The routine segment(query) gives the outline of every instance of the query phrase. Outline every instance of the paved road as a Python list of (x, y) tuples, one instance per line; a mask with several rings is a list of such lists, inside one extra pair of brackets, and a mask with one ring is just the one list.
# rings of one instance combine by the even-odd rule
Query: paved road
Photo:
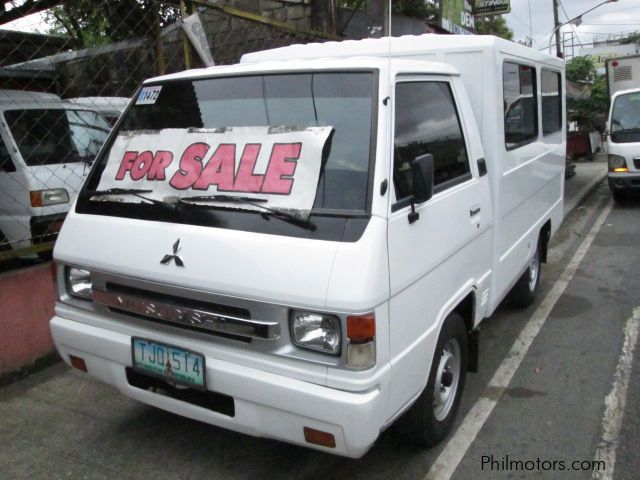
[[(593, 471), (571, 471), (571, 461), (593, 462), (597, 451), (606, 458), (604, 476), (594, 478), (635, 479), (640, 468), (640, 420), (640, 354), (637, 350), (631, 364), (622, 353), (625, 342), (629, 354), (629, 326), (637, 325), (633, 310), (639, 307), (640, 278), (635, 270), (640, 263), (640, 201), (613, 207), (604, 183), (569, 215), (553, 243), (538, 302), (527, 310), (514, 310), (506, 304), (482, 324), (480, 373), (469, 375), (457, 424), (462, 426), (449, 442), (428, 451), (405, 447), (391, 431), (384, 432), (372, 450), (360, 460), (345, 459), (270, 440), (249, 437), (195, 422), (134, 402), (89, 377), (60, 364), (0, 390), (0, 478), (56, 479), (61, 478), (268, 479), (416, 479), (433, 478), (473, 479), (516, 478), (592, 478)], [(503, 469), (508, 461), (539, 462), (534, 472)], [(516, 360), (521, 360), (504, 389), (495, 378)], [(627, 394), (611, 396), (612, 388), (621, 386), (621, 378)], [(533, 323), (540, 327), (536, 335), (527, 337)], [(626, 405), (614, 404), (614, 398), (626, 400)], [(545, 468), (555, 460), (556, 471)], [(614, 436), (603, 442), (603, 434)], [(566, 470), (558, 471), (563, 461)]]

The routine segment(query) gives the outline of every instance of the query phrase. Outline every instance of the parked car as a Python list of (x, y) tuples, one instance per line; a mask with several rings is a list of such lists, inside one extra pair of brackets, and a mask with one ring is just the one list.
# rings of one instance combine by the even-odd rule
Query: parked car
[(524, 307), (534, 302), (550, 237), (562, 223), (565, 154), (564, 63), (556, 58), (492, 36), (424, 35), (397, 38), (300, 45), (245, 55), (240, 64), (179, 73), (147, 80), (95, 163), (56, 244), (59, 298), (50, 327), (58, 350), (64, 361), (114, 386), (128, 396), (181, 415), (248, 434), (273, 438), (350, 457), (363, 456), (386, 427), (395, 423), (411, 441), (430, 446), (444, 438), (453, 424), (468, 370), (477, 369), (478, 326), (510, 292), (513, 303)]

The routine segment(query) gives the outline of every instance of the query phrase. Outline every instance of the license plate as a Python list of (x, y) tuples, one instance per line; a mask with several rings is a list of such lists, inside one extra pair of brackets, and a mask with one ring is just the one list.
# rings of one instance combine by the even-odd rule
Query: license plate
[(138, 371), (178, 384), (206, 391), (205, 359), (202, 354), (177, 347), (139, 338), (132, 338), (132, 347), (133, 368)]

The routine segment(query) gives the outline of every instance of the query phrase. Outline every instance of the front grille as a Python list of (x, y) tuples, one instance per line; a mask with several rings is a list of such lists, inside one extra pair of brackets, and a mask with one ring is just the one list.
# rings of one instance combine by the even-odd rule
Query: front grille
[(107, 291), (113, 293), (120, 293), (129, 294), (146, 298), (152, 300), (173, 304), (200, 310), (210, 311), (223, 316), (229, 316), (246, 319), (250, 319), (251, 315), (249, 310), (242, 308), (200, 301), (181, 297), (177, 297), (132, 287), (116, 284), (108, 281), (105, 286)]
[(253, 339), (276, 340), (280, 337), (281, 329), (278, 321), (265, 321), (253, 319), (248, 309), (164, 294), (107, 282), (104, 290), (98, 287), (92, 288), (92, 297), (95, 304), (103, 306), (113, 312), (147, 320), (175, 326), (248, 343)]
[(131, 367), (126, 367), (126, 375), (129, 385), (144, 390), (185, 402), (231, 417), (235, 417), (235, 403), (233, 397), (216, 392), (209, 391), (204, 392), (188, 388), (178, 388), (170, 384), (163, 380), (148, 376), (135, 371)]

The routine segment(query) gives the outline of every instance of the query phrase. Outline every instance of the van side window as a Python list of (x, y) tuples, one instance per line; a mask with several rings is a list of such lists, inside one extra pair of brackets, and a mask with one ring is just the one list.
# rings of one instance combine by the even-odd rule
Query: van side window
[(401, 82), (396, 85), (396, 95), (394, 157), (394, 169), (393, 178), (398, 200), (413, 194), (413, 183), (411, 163), (416, 157), (428, 153), (433, 155), (435, 167), (434, 178), (435, 192), (442, 190), (471, 178), (469, 163), (463, 134), (451, 89), (448, 82)]
[(15, 172), (16, 170), (15, 165), (14, 165), (9, 152), (3, 139), (0, 138), (0, 172)]
[(543, 135), (547, 135), (561, 130), (562, 109), (561, 96), (561, 77), (559, 73), (543, 69), (541, 70), (542, 113), (542, 123)]
[(538, 138), (536, 71), (533, 67), (506, 62), (503, 66), (503, 94), (505, 141), (506, 149), (511, 150)]

